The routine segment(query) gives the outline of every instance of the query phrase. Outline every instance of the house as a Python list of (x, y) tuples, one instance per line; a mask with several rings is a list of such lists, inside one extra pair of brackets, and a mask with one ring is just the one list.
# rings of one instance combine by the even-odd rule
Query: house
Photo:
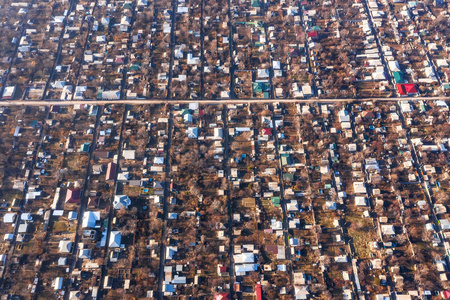
[(101, 227), (100, 220), (100, 212), (98, 211), (87, 211), (83, 213), (82, 224), (82, 228), (99, 228)]
[(8, 86), (4, 89), (1, 100), (2, 99), (5, 100), (9, 100), (13, 99), (16, 89), (16, 87), (14, 86)]
[(262, 293), (261, 284), (256, 284), (255, 292), (256, 300), (262, 300)]
[(300, 300), (305, 300), (309, 298), (309, 292), (307, 286), (303, 286), (295, 285), (294, 287), (294, 291), (295, 299)]
[(278, 70), (281, 69), (281, 62), (279, 61), (275, 61), (271, 62), (273, 63), (273, 68), (274, 70)]
[(220, 293), (215, 296), (215, 300), (231, 300), (230, 294), (228, 293)]
[(164, 164), (164, 157), (155, 157), (154, 160), (154, 164), (160, 164), (158, 165)]
[(63, 281), (64, 281), (63, 277), (59, 277), (55, 278), (52, 282), (52, 285), (55, 291), (56, 290), (62, 290), (63, 286)]
[(69, 240), (60, 240), (58, 248), (60, 253), (70, 253), (72, 248), (72, 244), (74, 244)]
[(78, 254), (78, 258), (85, 259), (89, 259), (91, 258), (91, 254), (92, 250), (90, 249), (80, 249), (79, 253)]
[(395, 235), (395, 229), (393, 225), (381, 225), (381, 230), (384, 235)]
[(93, 175), (97, 175), (102, 174), (104, 169), (103, 165), (93, 165), (92, 170), (93, 168)]
[(14, 223), (16, 219), (16, 214), (14, 213), (6, 213), (3, 218), (3, 222), (6, 223)]
[(400, 96), (411, 96), (418, 95), (418, 90), (417, 92), (416, 84), (396, 84), (397, 89)]
[(366, 119), (367, 120), (371, 120), (375, 118), (375, 116), (373, 112), (372, 111), (364, 110), (361, 114), (362, 118)]
[(357, 194), (366, 194), (367, 192), (366, 188), (364, 184), (364, 182), (353, 182), (354, 192)]
[(338, 113), (338, 118), (340, 123), (346, 122), (350, 122), (350, 118), (349, 113), (345, 110), (340, 110)]
[(336, 210), (337, 208), (336, 202), (332, 201), (326, 201), (325, 205), (326, 209), (331, 210)]
[(356, 196), (355, 199), (355, 205), (358, 206), (367, 206), (367, 204), (366, 197), (358, 196)]
[(218, 276), (229, 276), (229, 273), (226, 266), (221, 265), (223, 264), (218, 264), (217, 267), (217, 272)]
[(105, 276), (103, 284), (103, 289), (112, 289), (113, 278), (110, 276)]
[(68, 215), (68, 219), (71, 220), (76, 220), (77, 218), (77, 212), (75, 211), (70, 211)]
[(214, 138), (215, 140), (222, 139), (223, 137), (223, 128), (217, 127), (218, 128), (214, 128)]
[(177, 247), (172, 246), (168, 246), (167, 248), (166, 246), (166, 250), (165, 259), (168, 260), (172, 260), (177, 252), (178, 251)]
[(66, 194), (65, 203), (69, 203), (78, 204), (81, 202), (81, 189), (77, 188), (73, 188), (75, 189), (68, 189)]
[(109, 245), (110, 248), (116, 248), (120, 247), (121, 243), (121, 235), (120, 231), (111, 231), (108, 245)]
[(130, 160), (134, 160), (135, 158), (135, 150), (123, 150), (122, 152), (122, 156), (126, 159)]
[(89, 152), (90, 148), (90, 143), (88, 142), (84, 143), (83, 143), (80, 148), (80, 152), (85, 153)]
[(100, 201), (99, 197), (89, 197), (88, 200), (87, 207), (90, 208), (97, 208), (99, 205), (99, 199)]
[(269, 78), (269, 70), (267, 69), (258, 69), (257, 72), (257, 78)]
[(120, 90), (113, 90), (111, 91), (103, 91), (100, 95), (102, 96), (98, 98), (100, 98), (104, 100), (116, 100), (120, 99)]
[(103, 159), (109, 158), (109, 151), (103, 150), (94, 150), (93, 155), (94, 153), (94, 157), (99, 158), (105, 158)]
[(126, 195), (115, 195), (115, 197), (113, 203), (114, 208), (118, 210), (122, 208), (126, 208), (127, 209), (130, 204), (131, 206), (131, 201), (129, 197)]
[(60, 257), (58, 260), (58, 266), (63, 266), (67, 265), (67, 257)]
[(440, 296), (441, 294), (442, 299), (450, 299), (450, 290), (445, 290), (447, 291), (441, 291)]
[(198, 138), (198, 128), (196, 127), (189, 127), (187, 131), (187, 134), (188, 138)]
[(106, 179), (106, 181), (114, 181), (116, 172), (116, 164), (112, 162), (109, 162), (107, 166)]
[(271, 136), (272, 134), (272, 128), (263, 128), (262, 131), (262, 135), (265, 136)]
[(255, 262), (255, 258), (253, 253), (249, 252), (245, 252), (237, 254), (234, 255), (235, 263), (238, 264), (253, 263)]

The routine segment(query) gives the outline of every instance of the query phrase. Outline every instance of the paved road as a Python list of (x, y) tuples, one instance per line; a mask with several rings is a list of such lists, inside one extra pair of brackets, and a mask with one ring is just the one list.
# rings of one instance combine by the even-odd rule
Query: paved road
[(31, 106), (54, 105), (71, 105), (90, 104), (95, 105), (118, 104), (140, 105), (147, 104), (186, 104), (196, 102), (200, 102), (203, 104), (222, 104), (261, 103), (312, 103), (316, 102), (325, 103), (346, 102), (385, 101), (417, 101), (421, 100), (425, 101), (430, 100), (437, 100), (450, 101), (450, 97), (445, 97), (404, 97), (382, 98), (352, 98), (322, 99), (317, 99), (313, 98), (309, 99), (291, 99), (287, 98), (273, 99), (234, 99), (212, 100), (203, 100), (199, 101), (186, 99), (176, 100), (154, 99), (146, 99), (128, 100), (124, 99), (114, 100), (73, 100), (75, 101), (54, 99), (50, 100), (31, 100), (27, 101), (17, 100), (0, 101), (0, 106), (11, 106), (24, 105)]

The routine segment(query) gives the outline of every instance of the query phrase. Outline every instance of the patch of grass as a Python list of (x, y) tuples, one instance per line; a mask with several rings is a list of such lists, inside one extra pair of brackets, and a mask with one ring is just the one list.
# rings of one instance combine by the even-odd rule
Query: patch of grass
[(59, 221), (55, 221), (53, 225), (53, 231), (56, 232), (63, 232), (67, 231), (68, 227), (66, 223), (66, 222)]

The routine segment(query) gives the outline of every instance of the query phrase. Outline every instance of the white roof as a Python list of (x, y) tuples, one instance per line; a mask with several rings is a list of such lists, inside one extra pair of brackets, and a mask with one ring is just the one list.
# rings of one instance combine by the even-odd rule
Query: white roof
[(19, 233), (26, 233), (28, 228), (28, 224), (20, 224), (18, 230)]
[(22, 213), (21, 216), (21, 220), (25, 221), (29, 221), (32, 220), (32, 217), (30, 213)]
[(120, 231), (111, 231), (109, 241), (109, 247), (112, 248), (116, 248), (120, 247), (121, 241), (121, 235)]
[(60, 257), (58, 260), (58, 265), (61, 266), (66, 265), (67, 263), (67, 258), (65, 257)]
[(234, 256), (235, 262), (236, 264), (245, 263), (254, 263), (255, 260), (254, 255), (255, 254), (248, 252), (244, 252), (246, 253), (235, 254)]
[(273, 61), (273, 69), (278, 70), (281, 68), (281, 64), (280, 61)]
[(71, 248), (72, 244), (73, 243), (69, 240), (60, 240), (58, 248), (59, 248), (60, 253), (70, 253)]
[(8, 240), (12, 240), (14, 236), (14, 234), (10, 233), (8, 233), (4, 235), (4, 239), (5, 241)]
[(381, 229), (383, 234), (388, 235), (395, 235), (395, 230), (393, 225), (381, 225)]
[(268, 78), (269, 76), (269, 71), (266, 69), (258, 69), (257, 72), (257, 77), (260, 78)]
[(98, 228), (101, 226), (99, 225), (96, 226), (97, 221), (101, 220), (100, 219), (100, 212), (98, 211), (92, 212), (94, 211), (87, 211), (83, 213), (82, 226), (84, 228)]
[(361, 196), (357, 196), (356, 198), (355, 196), (355, 205), (358, 206), (365, 206), (367, 205), (366, 198)]
[(217, 139), (222, 139), (223, 137), (223, 128), (217, 127), (218, 128), (214, 128), (214, 138)]
[(16, 216), (16, 214), (14, 213), (8, 213), (4, 215), (3, 220), (4, 223), (14, 223)]
[(63, 285), (63, 277), (59, 277), (55, 278), (53, 283), (54, 289), (55, 290), (61, 290)]
[(128, 208), (129, 205), (131, 205), (131, 199), (126, 195), (115, 195), (114, 201), (113, 204), (115, 209), (119, 209), (124, 208), (122, 207)]
[(191, 102), (193, 103), (189, 103), (189, 109), (192, 110), (197, 110), (199, 107), (199, 103), (197, 102)]
[(106, 91), (102, 92), (102, 99), (120, 99), (120, 90), (115, 90), (111, 91)]
[(177, 251), (177, 247), (169, 246), (166, 249), (166, 253), (165, 258), (169, 260), (173, 259), (173, 257), (178, 250)]
[(100, 35), (102, 36), (97, 36), (96, 38), (96, 42), (99, 43), (106, 42), (106, 38), (105, 35)]
[(154, 164), (164, 164), (164, 157), (155, 157), (154, 160)]
[(197, 138), (198, 136), (198, 128), (196, 127), (189, 127), (187, 131), (188, 138)]
[(75, 211), (70, 211), (68, 215), (68, 218), (72, 220), (77, 219), (77, 212)]
[(299, 299), (303, 300), (304, 299), (308, 299), (309, 297), (309, 293), (307, 289), (307, 286), (303, 286), (295, 285), (295, 299)]
[(9, 86), (5, 87), (2, 97), (12, 97), (12, 94), (13, 96), (15, 90), (15, 86)]
[(341, 123), (344, 122), (350, 122), (350, 117), (347, 111), (345, 110), (340, 110), (338, 113), (339, 120)]
[(245, 275), (246, 272), (251, 272), (257, 270), (257, 264), (252, 263), (248, 263), (246, 264), (239, 264), (235, 265), (235, 269), (236, 275)]
[(126, 159), (134, 160), (135, 158), (135, 150), (123, 150), (122, 152), (122, 156)]

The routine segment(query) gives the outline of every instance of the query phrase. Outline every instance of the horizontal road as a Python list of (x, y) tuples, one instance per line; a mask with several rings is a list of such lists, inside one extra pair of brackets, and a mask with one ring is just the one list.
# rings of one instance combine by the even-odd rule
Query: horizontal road
[(57, 99), (47, 100), (10, 100), (0, 101), (0, 106), (12, 106), (25, 105), (30, 106), (53, 105), (70, 105), (91, 104), (95, 105), (118, 104), (140, 105), (149, 104), (184, 104), (196, 102), (204, 104), (231, 104), (254, 103), (306, 103), (319, 102), (324, 103), (343, 102), (384, 101), (398, 101), (441, 100), (446, 101), (450, 100), (450, 97), (394, 97), (390, 98), (355, 98), (321, 99), (312, 98), (308, 99), (291, 99), (287, 98), (273, 99), (259, 99), (255, 98), (251, 99), (233, 99), (211, 100), (195, 100), (191, 99), (185, 100), (147, 99), (135, 99), (103, 100), (61, 100)]

